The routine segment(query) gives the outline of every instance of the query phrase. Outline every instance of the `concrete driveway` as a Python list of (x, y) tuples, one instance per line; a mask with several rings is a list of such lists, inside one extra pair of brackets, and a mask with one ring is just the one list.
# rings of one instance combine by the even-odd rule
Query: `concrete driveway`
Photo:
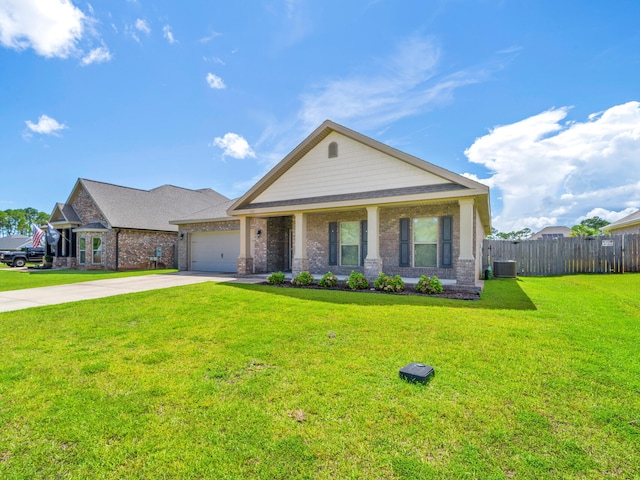
[(47, 305), (51, 305), (112, 296), (130, 293), (174, 287), (211, 281), (218, 282), (258, 283), (265, 280), (260, 277), (238, 277), (233, 275), (197, 272), (179, 272), (167, 274), (156, 274), (132, 277), (117, 278), (54, 286), (0, 292), (0, 312), (5, 312)]

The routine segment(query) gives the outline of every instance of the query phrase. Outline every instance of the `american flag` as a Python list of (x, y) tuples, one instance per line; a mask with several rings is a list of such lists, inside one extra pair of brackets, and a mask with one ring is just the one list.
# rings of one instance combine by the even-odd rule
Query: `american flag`
[(32, 244), (34, 248), (40, 246), (42, 238), (44, 237), (45, 232), (35, 225), (32, 225), (32, 229), (33, 235)]

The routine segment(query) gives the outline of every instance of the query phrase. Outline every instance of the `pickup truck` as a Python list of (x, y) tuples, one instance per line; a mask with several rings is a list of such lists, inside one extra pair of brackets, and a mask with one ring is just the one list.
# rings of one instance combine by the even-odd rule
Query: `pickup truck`
[(31, 246), (18, 251), (10, 251), (0, 252), (0, 263), (4, 263), (10, 267), (21, 267), (25, 266), (27, 262), (42, 262), (45, 252), (45, 248), (43, 247), (32, 248)]

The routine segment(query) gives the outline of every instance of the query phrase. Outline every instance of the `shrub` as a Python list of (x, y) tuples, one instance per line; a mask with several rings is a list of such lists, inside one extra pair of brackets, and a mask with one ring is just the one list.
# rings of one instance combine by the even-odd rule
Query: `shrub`
[(314, 280), (314, 279), (313, 275), (306, 271), (303, 271), (297, 275), (293, 278), (292, 283), (295, 286), (308, 286), (313, 284)]
[(285, 274), (281, 272), (273, 272), (273, 273), (269, 275), (267, 279), (267, 283), (270, 285), (279, 285), (284, 283), (285, 279)]
[(326, 288), (336, 287), (338, 283), (338, 279), (333, 273), (329, 272), (328, 272), (321, 278), (319, 282), (318, 281), (319, 286)]
[(405, 284), (400, 275), (391, 276), (384, 274), (386, 273), (381, 272), (378, 277), (374, 282), (374, 286), (376, 290), (380, 290), (388, 293), (399, 292), (403, 291), (405, 288)]
[(355, 290), (360, 290), (365, 289), (369, 287), (369, 283), (362, 273), (357, 273), (359, 272), (352, 271), (347, 281), (347, 285), (350, 289)]
[(427, 277), (426, 275), (422, 275), (417, 283), (415, 288), (417, 292), (425, 294), (437, 294), (442, 293), (443, 289), (442, 284), (437, 276)]

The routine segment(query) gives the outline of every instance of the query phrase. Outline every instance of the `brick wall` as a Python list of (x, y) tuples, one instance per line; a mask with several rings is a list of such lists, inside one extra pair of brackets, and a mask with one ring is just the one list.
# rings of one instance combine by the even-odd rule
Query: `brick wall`
[[(459, 206), (457, 202), (449, 202), (440, 204), (413, 206), (391, 207), (381, 207), (379, 211), (380, 217), (380, 255), (383, 272), (390, 274), (399, 274), (405, 277), (418, 277), (423, 274), (431, 276), (436, 275), (443, 279), (456, 279), (455, 261), (459, 255)], [(399, 267), (399, 219), (404, 217), (415, 218), (449, 216), (453, 216), (453, 252), (454, 266), (450, 268), (429, 268)], [(368, 219), (366, 208), (354, 210), (337, 212), (328, 212), (308, 214), (307, 221), (307, 253), (310, 271), (317, 274), (324, 273), (328, 271), (341, 275), (348, 275), (352, 270), (363, 272), (363, 266), (328, 266), (328, 222), (360, 221)]]

